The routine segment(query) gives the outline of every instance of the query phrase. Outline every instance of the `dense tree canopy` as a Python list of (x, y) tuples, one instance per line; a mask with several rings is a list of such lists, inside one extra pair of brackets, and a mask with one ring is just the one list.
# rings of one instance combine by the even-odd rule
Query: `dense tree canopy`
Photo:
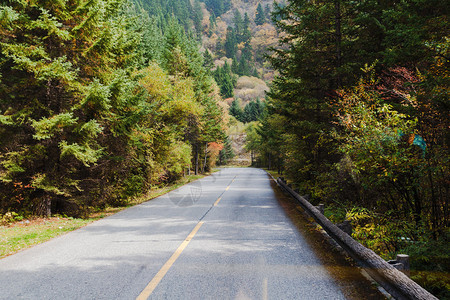
[[(310, 1), (296, 0), (276, 8), (274, 16), (278, 27), (284, 34), (280, 47), (271, 60), (280, 73), (269, 94), (268, 113), (259, 130), (261, 137), (260, 160), (284, 170), (305, 193), (311, 193), (314, 199), (324, 201), (347, 201), (383, 212), (391, 211), (416, 226), (428, 228), (435, 238), (443, 234), (449, 221), (446, 211), (448, 194), (443, 180), (448, 174), (448, 145), (448, 121), (442, 115), (448, 115), (448, 89), (442, 89), (444, 82), (448, 83), (448, 37), (446, 37), (448, 9), (444, 4), (419, 1), (403, 1), (394, 3), (367, 1), (357, 3), (350, 1)], [(424, 145), (420, 151), (418, 144)]]
[(231, 7), (231, 1), (229, 0), (204, 0), (204, 2), (209, 10), (216, 16), (219, 16), (224, 13), (228, 11)]
[[(283, 172), (302, 193), (311, 195), (311, 201), (326, 203), (337, 211), (347, 209), (345, 216), (355, 222), (355, 236), (378, 252), (387, 255), (407, 246), (417, 260), (423, 262), (420, 268), (441, 269), (446, 258), (421, 257), (427, 250), (439, 256), (432, 245), (448, 246), (449, 202), (450, 196), (445, 179), (450, 176), (448, 167), (449, 157), (449, 70), (448, 5), (440, 1), (316, 1), (294, 0), (276, 6), (272, 17), (283, 37), (270, 60), (280, 75), (274, 79), (267, 105), (268, 113), (257, 127), (248, 132), (248, 149), (258, 153), (256, 163)], [(448, 290), (443, 282), (432, 276), (420, 274), (415, 277), (444, 297)], [(415, 241), (415, 245), (405, 245), (399, 236)], [(425, 266), (427, 260), (433, 260), (433, 267)]]
[[(0, 209), (48, 215), (54, 209), (80, 215), (88, 207), (122, 202), (130, 196), (141, 193), (152, 186), (176, 178), (192, 165), (197, 171), (199, 163), (198, 155), (206, 143), (223, 140), (222, 111), (213, 92), (214, 81), (204, 67), (203, 55), (199, 53), (195, 38), (188, 35), (176, 19), (167, 18), (162, 23), (155, 14), (150, 17), (147, 12), (136, 10), (125, 1), (100, 0), (96, 1), (38, 1), (32, 2), (9, 1), (0, 6), (0, 79), (0, 181)], [(159, 11), (168, 8), (154, 4), (150, 6)], [(189, 1), (175, 3), (191, 5)]]

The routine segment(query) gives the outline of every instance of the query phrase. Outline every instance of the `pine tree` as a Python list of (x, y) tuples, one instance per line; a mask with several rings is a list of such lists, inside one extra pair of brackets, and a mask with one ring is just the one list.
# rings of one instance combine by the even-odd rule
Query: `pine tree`
[(241, 40), (241, 42), (246, 43), (250, 43), (250, 42), (252, 35), (250, 28), (250, 20), (248, 16), (247, 11), (244, 15), (244, 19), (243, 30)]
[(234, 12), (233, 20), (235, 32), (237, 40), (237, 43), (240, 43), (241, 41), (243, 31), (244, 27), (244, 23), (241, 15), (238, 9), (237, 8)]
[(247, 56), (241, 55), (241, 57), (239, 61), (237, 72), (238, 75), (243, 76), (247, 76), (251, 75), (251, 68), (249, 62), (246, 57)]
[(215, 15), (216, 16), (220, 16), (231, 8), (231, 0), (206, 0), (204, 1), (209, 11), (213, 12)]
[[(101, 192), (101, 175), (107, 177), (110, 170), (104, 168), (109, 164), (105, 156), (118, 156), (126, 147), (126, 130), (129, 120), (124, 107), (133, 104), (135, 84), (126, 69), (132, 62), (138, 40), (137, 34), (128, 30), (124, 18), (118, 17), (122, 6), (120, 1), (103, 1), (92, 3), (66, 3), (58, 2), (24, 3), (13, 2), (1, 8), (3, 16), (7, 13), (7, 23), (3, 17), (0, 62), (2, 80), (0, 84), (0, 118), (5, 126), (0, 131), (1, 149), (1, 191), (19, 182), (25, 187), (18, 192), (26, 199), (20, 204), (39, 214), (51, 215), (52, 202), (65, 200), (69, 197), (74, 201), (85, 201), (88, 193), (92, 196)], [(115, 135), (114, 145), (109, 139)], [(100, 160), (102, 167), (95, 167)], [(2, 198), (12, 196), (3, 194)]]
[(139, 13), (139, 19), (143, 21), (136, 25), (136, 30), (141, 32), (141, 41), (139, 47), (140, 54), (142, 58), (141, 65), (147, 66), (150, 61), (155, 61), (161, 64), (163, 53), (163, 38), (161, 30), (158, 26), (156, 17), (151, 17), (145, 12)]
[(229, 111), (230, 115), (234, 116), (237, 120), (242, 121), (243, 119), (243, 111), (241, 107), (240, 106), (239, 101), (235, 99), (232, 103), (229, 109)]
[(269, 5), (270, 4), (267, 4), (264, 9), (264, 13), (267, 20), (271, 20), (271, 9)]
[(202, 33), (203, 32), (202, 23), (203, 17), (203, 13), (202, 9), (200, 5), (200, 2), (196, 0), (195, 2), (194, 0), (193, 15), (193, 21), (197, 36), (200, 41)]
[(232, 27), (228, 27), (227, 30), (225, 43), (224, 48), (225, 46), (225, 52), (227, 57), (232, 58), (236, 56), (237, 48), (237, 40), (235, 31)]
[(227, 62), (226, 61), (223, 67), (218, 67), (214, 72), (214, 77), (216, 81), (220, 88), (221, 94), (224, 98), (229, 98), (233, 97), (234, 93), (234, 84), (231, 69)]
[(222, 165), (226, 165), (230, 159), (232, 159), (235, 155), (235, 154), (232, 147), (232, 143), (229, 137), (227, 136), (223, 144), (223, 149), (220, 151), (219, 156), (219, 164)]
[(255, 21), (256, 25), (263, 25), (265, 23), (266, 19), (265, 13), (262, 7), (261, 3), (258, 3), (257, 10), (256, 8)]
[(204, 63), (203, 65), (208, 72), (210, 72), (214, 66), (214, 61), (211, 53), (208, 49), (204, 49), (206, 50), (203, 52)]

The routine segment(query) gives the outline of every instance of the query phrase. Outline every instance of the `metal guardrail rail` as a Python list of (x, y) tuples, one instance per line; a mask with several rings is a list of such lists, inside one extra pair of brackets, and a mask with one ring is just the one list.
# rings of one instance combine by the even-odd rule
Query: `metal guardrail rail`
[(281, 178), (277, 178), (277, 183), (294, 198), (296, 199), (303, 208), (328, 234), (331, 237), (352, 257), (354, 258), (369, 275), (389, 293), (396, 299), (400, 300), (407, 299), (424, 299), (422, 300), (438, 299), (403, 273), (395, 268), (371, 250), (362, 245), (340, 229), (328, 219), (314, 206), (305, 199), (290, 188), (286, 184)]

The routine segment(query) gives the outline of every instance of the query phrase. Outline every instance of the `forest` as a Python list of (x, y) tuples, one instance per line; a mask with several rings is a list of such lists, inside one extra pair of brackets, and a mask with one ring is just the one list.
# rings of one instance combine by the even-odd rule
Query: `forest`
[(21, 215), (48, 216), (57, 213), (83, 217), (92, 209), (126, 205), (131, 199), (159, 186), (169, 184), (186, 175), (210, 172), (216, 164), (228, 164), (236, 154), (251, 155), (252, 166), (267, 168), (283, 176), (314, 204), (325, 203), (327, 217), (335, 223), (350, 219), (354, 228), (353, 237), (386, 259), (400, 252), (412, 255), (413, 278), (441, 299), (450, 299), (449, 262), (449, 127), (450, 33), (447, 2), (435, 0), (334, 1), (206, 0), (71, 0), (43, 1), (5, 0), (0, 3), (0, 213), (14, 212)]
[(258, 126), (249, 127), (247, 148), (257, 153), (257, 165), (274, 169), (288, 178), (293, 185), (314, 204), (325, 203), (327, 216), (334, 221), (350, 220), (355, 228), (352, 236), (387, 259), (395, 253), (407, 253), (413, 257), (414, 278), (442, 299), (450, 297), (449, 264), (449, 148), (449, 74), (449, 35), (448, 4), (443, 1), (313, 1), (295, 0), (276, 7), (273, 18), (281, 37), (279, 46), (268, 59), (280, 75), (273, 80), (267, 103), (267, 113)]
[(225, 141), (223, 120), (226, 114), (219, 102), (221, 101), (217, 86), (210, 71), (203, 66), (204, 59), (200, 52), (195, 33), (188, 32), (174, 16), (164, 14), (166, 7), (158, 7), (158, 14), (153, 15), (126, 1), (9, 1), (1, 7), (0, 104), (0, 167), (1, 212), (14, 211), (26, 214), (49, 215), (53, 213), (82, 214), (91, 207), (123, 204), (131, 197), (161, 183), (173, 181), (191, 169), (195, 173), (208, 171), (215, 158), (201, 159), (208, 143)]
[[(30, 1), (11, 0), (2, 2), (0, 9), (0, 168), (0, 213), (13, 212), (23, 215), (49, 216), (56, 213), (81, 216), (98, 207), (125, 205), (130, 199), (150, 189), (173, 182), (187, 174), (207, 173), (218, 162), (225, 165), (234, 154), (227, 132), (229, 118), (235, 118), (245, 123), (258, 120), (263, 113), (266, 82), (258, 78), (267, 69), (261, 52), (252, 49), (262, 45), (261, 39), (256, 43), (252, 41), (256, 27), (269, 23), (270, 7), (258, 5), (251, 17), (225, 1), (160, 0)], [(236, 117), (230, 116), (229, 106), (239, 100)], [(234, 93), (241, 96), (233, 101)]]

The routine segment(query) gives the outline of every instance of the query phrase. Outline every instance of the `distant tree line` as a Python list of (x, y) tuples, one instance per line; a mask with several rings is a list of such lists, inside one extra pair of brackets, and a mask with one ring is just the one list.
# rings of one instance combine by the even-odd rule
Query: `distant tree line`
[(190, 31), (193, 27), (195, 29), (195, 33), (198, 39), (201, 38), (203, 27), (202, 29), (203, 12), (199, 1), (197, 0), (192, 1), (188, 0), (131, 0), (135, 6), (137, 11), (143, 10), (151, 16), (155, 18), (160, 29), (164, 31), (171, 19), (175, 18), (179, 24), (183, 26), (186, 31)]
[(240, 105), (238, 100), (234, 100), (231, 105), (229, 109), (229, 113), (236, 118), (239, 122), (247, 123), (260, 120), (264, 116), (265, 110), (265, 104), (259, 98), (255, 101), (251, 101), (245, 105), (243, 110)]
[(228, 11), (231, 7), (231, 0), (205, 0), (203, 1), (208, 9), (211, 13), (212, 13), (214, 17), (217, 17)]
[(251, 41), (252, 35), (249, 27), (250, 25), (250, 19), (246, 12), (243, 19), (240, 11), (236, 9), (233, 16), (234, 27), (228, 27), (224, 44), (225, 55), (233, 60), (231, 68), (234, 73), (240, 76), (251, 76), (255, 75), (255, 67), (254, 67)]

